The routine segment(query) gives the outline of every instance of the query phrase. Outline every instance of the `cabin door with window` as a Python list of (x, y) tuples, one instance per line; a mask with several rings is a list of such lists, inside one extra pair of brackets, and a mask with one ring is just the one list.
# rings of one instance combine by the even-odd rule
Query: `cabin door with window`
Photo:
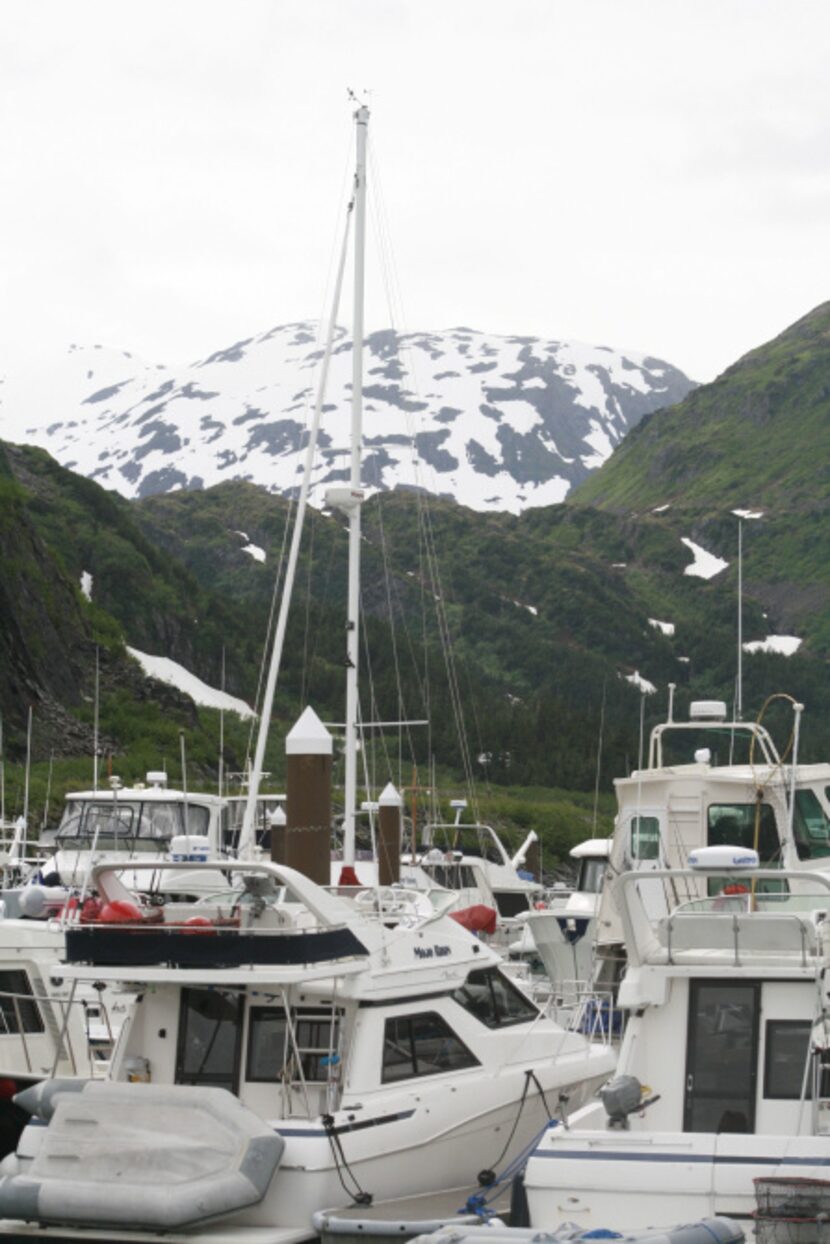
[(760, 991), (757, 983), (728, 980), (690, 980), (689, 985), (689, 1005), (683, 1131), (715, 1133), (753, 1133), (755, 1128)]
[(182, 988), (176, 1068), (176, 1084), (207, 1085), (225, 1088), (236, 1094), (238, 1084), (244, 1000), (242, 995), (228, 990), (216, 989)]
[[(666, 864), (661, 819), (656, 811), (641, 810), (630, 815), (626, 828), (627, 866), (629, 870), (647, 874), (665, 868)], [(667, 914), (668, 910), (664, 881), (660, 879), (638, 881), (637, 888), (649, 918), (654, 921)]]

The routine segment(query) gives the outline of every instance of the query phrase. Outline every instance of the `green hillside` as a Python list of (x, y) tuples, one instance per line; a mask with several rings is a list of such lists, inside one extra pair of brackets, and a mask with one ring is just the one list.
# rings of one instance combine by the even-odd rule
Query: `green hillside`
[[(648, 417), (568, 503), (521, 514), (475, 513), (453, 502), (406, 491), (374, 497), (364, 508), (362, 705), (368, 720), (428, 720), (430, 725), (374, 734), (366, 758), (374, 786), (432, 772), (447, 795), (474, 787), (482, 807), (513, 829), (540, 828), (557, 851), (590, 831), (598, 738), (602, 721), (601, 808), (608, 818), (612, 778), (636, 764), (641, 694), (631, 680), (639, 675), (658, 690), (646, 699), (646, 727), (664, 716), (668, 683), (676, 683), (679, 714), (693, 697), (733, 699), (736, 664), (738, 508), (764, 514), (744, 521), (744, 638), (791, 634), (804, 640), (796, 656), (744, 656), (744, 713), (755, 715), (769, 693), (785, 689), (807, 705), (802, 757), (830, 757), (830, 504), (830, 303), (670, 409)], [(195, 783), (215, 781), (219, 715), (144, 677), (124, 646), (173, 658), (216, 688), (224, 662), (227, 691), (254, 703), (290, 511), (288, 502), (244, 481), (128, 502), (58, 466), (40, 449), (0, 446), (0, 554), (3, 558), (0, 701), (10, 757), (22, 758), (27, 704), (34, 703), (41, 789), (46, 759), (53, 752), (57, 784), (75, 784), (89, 770), (95, 646), (102, 668), (102, 733), (122, 775), (135, 778), (162, 760), (175, 775), (181, 730), (185, 732)], [(284, 731), (309, 702), (328, 720), (342, 719), (345, 647), (346, 535), (342, 518), (311, 512), (304, 537), (267, 762), (279, 784)], [(240, 768), (250, 745), (250, 726), (227, 718), (227, 766)], [(684, 573), (694, 559), (686, 538), (729, 564), (709, 580)], [(783, 743), (789, 724), (783, 707), (769, 721)], [(92, 603), (79, 591), (82, 572), (93, 575)]]
[(579, 503), (639, 510), (668, 503), (701, 508), (732, 507), (772, 512), (795, 511), (805, 516), (826, 510), (830, 492), (830, 302), (824, 303), (768, 343), (748, 353), (711, 384), (700, 387), (675, 406), (646, 416), (621, 444), (607, 464), (583, 483), (575, 497)]

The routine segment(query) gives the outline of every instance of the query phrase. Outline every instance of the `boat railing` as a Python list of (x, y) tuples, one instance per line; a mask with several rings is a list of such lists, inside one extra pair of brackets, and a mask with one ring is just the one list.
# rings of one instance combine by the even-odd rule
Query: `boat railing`
[(381, 886), (335, 886), (325, 887), (328, 892), (351, 901), (362, 917), (386, 925), (400, 925), (404, 927), (414, 927), (447, 913), (456, 902), (457, 894), (439, 885), (423, 890), (401, 885)]
[(750, 911), (732, 911), (685, 912), (677, 911), (658, 923), (658, 940), (665, 946), (668, 963), (674, 963), (679, 952), (723, 951), (731, 953), (734, 966), (739, 967), (748, 955), (798, 956), (802, 967), (817, 953), (816, 926), (812, 919), (801, 914), (780, 912), (760, 916)]
[(804, 968), (825, 951), (822, 929), (830, 911), (830, 877), (819, 873), (788, 873), (778, 869), (735, 869), (725, 878), (723, 870), (688, 870), (658, 870), (649, 874), (649, 882), (673, 881), (675, 890), (685, 881), (716, 881), (720, 893), (680, 903), (668, 914), (656, 917), (648, 911), (653, 892), (642, 884), (642, 873), (625, 873), (616, 882), (630, 960), (635, 964), (645, 962), (681, 963), (724, 956), (733, 967), (767, 958)]
[[(43, 1065), (43, 1052), (38, 1040), (46, 1037), (52, 1045), (52, 1075), (64, 1062), (74, 1076), (104, 1076), (114, 1042), (114, 1038), (103, 999), (101, 1005), (110, 1040), (103, 1047), (99, 1042), (95, 1049), (90, 1038), (89, 1002), (84, 998), (51, 994), (39, 986), (31, 992), (0, 991), (0, 1035), (4, 1040), (4, 1061), (7, 1068), (13, 1064), (13, 1056), (8, 1041), (19, 1038), (22, 1061), (20, 1074), (38, 1077), (50, 1069)], [(78, 1016), (80, 1029), (84, 1033), (83, 1052), (76, 1051), (73, 1041), (72, 1016)], [(43, 1028), (31, 1025), (31, 1007), (36, 1007)]]
[(567, 1030), (580, 1033), (591, 1041), (603, 1044), (610, 1044), (618, 1040), (622, 1032), (623, 1014), (616, 1005), (612, 991), (598, 990), (585, 981), (573, 980), (564, 980), (557, 983), (556, 989), (550, 993), (547, 1003), (547, 1012)]

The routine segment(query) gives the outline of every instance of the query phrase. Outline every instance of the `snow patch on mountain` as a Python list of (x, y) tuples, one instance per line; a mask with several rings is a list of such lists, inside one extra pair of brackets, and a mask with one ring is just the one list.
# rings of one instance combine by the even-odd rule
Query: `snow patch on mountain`
[[(367, 493), (397, 487), (423, 489), (452, 497), (473, 508), (512, 511), (559, 502), (609, 455), (629, 429), (649, 412), (680, 400), (694, 385), (680, 370), (650, 356), (578, 343), (491, 335), (463, 327), (439, 332), (376, 331), (366, 338), (364, 356), (364, 482)], [(0, 401), (0, 437), (43, 446), (63, 464), (131, 498), (243, 478), (290, 496), (298, 491), (322, 353), (314, 324), (298, 322), (241, 340), (186, 367), (147, 364), (128, 353), (97, 346), (73, 347), (51, 365), (7, 375)], [(337, 330), (310, 499), (322, 507), (326, 489), (348, 481), (352, 343), (344, 329)]]
[(681, 541), (692, 553), (695, 560), (684, 568), (684, 574), (708, 580), (715, 576), (727, 567), (729, 563), (708, 551), (688, 538), (682, 537)]
[(797, 652), (802, 643), (802, 639), (794, 636), (780, 636), (772, 635), (767, 637), (762, 641), (751, 641), (743, 644), (743, 650), (750, 654), (759, 653), (777, 654), (789, 657)]
[(243, 718), (250, 718), (256, 715), (245, 702), (222, 691), (211, 687), (178, 663), (169, 658), (144, 653), (128, 646), (127, 651), (139, 662), (146, 676), (171, 685), (190, 697), (196, 704), (211, 708), (234, 712)]

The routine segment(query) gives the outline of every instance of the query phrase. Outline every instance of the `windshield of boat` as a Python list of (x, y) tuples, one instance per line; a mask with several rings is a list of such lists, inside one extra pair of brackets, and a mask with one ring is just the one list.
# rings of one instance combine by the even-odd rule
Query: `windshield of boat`
[(756, 765), (764, 762), (763, 754), (757, 741), (751, 758), (751, 746), (752, 734), (750, 725), (729, 728), (725, 725), (696, 726), (673, 725), (660, 733), (663, 767), (673, 767), (695, 763), (695, 753), (706, 748), (710, 754), (710, 763), (712, 767), (728, 765), (748, 765), (752, 759)]
[(165, 846), (172, 837), (188, 834), (203, 836), (209, 832), (209, 808), (198, 803), (188, 802), (186, 820), (184, 802), (168, 800), (108, 800), (102, 797), (101, 801), (68, 799), (62, 820), (53, 838), (53, 844), (59, 848), (90, 849), (94, 843), (103, 848), (122, 850), (150, 850)]

